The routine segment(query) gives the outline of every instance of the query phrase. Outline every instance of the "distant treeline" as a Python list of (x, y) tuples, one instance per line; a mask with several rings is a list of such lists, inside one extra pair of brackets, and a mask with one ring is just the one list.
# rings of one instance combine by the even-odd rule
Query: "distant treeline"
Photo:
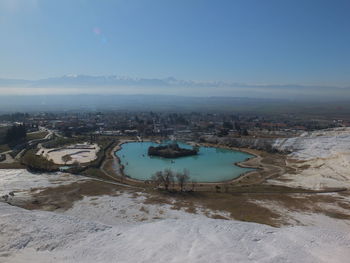
[(9, 144), (19, 142), (26, 138), (26, 129), (25, 125), (21, 124), (22, 125), (14, 125), (10, 128), (7, 131), (4, 140), (4, 142)]
[(19, 122), (24, 122), (30, 115), (28, 113), (24, 113), (18, 112), (17, 113), (5, 114), (0, 115), (0, 120), (2, 121)]

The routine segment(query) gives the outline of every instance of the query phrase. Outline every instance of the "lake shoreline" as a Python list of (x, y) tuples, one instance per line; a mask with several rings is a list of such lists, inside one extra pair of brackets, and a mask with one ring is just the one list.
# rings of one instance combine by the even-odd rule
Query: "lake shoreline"
[[(218, 186), (222, 186), (230, 184), (233, 185), (238, 185), (245, 182), (248, 177), (249, 179), (249, 184), (261, 183), (261, 176), (256, 176), (260, 174), (260, 171), (264, 171), (264, 173), (268, 173), (271, 170), (269, 166), (265, 166), (261, 161), (266, 153), (261, 151), (247, 148), (239, 148), (215, 144), (186, 142), (186, 143), (191, 144), (191, 143), (199, 146), (206, 147), (226, 149), (250, 154), (252, 157), (248, 158), (243, 161), (237, 162), (233, 164), (243, 168), (251, 168), (256, 170), (244, 172), (237, 177), (232, 179), (222, 181), (214, 182), (195, 182), (196, 189), (201, 189), (206, 190), (213, 187)], [(139, 140), (131, 139), (123, 139), (125, 140), (120, 140), (118, 144), (112, 149), (111, 154), (114, 160), (118, 163), (119, 167), (117, 173), (119, 173), (118, 178), (124, 183), (129, 183), (133, 185), (141, 185), (150, 184), (150, 180), (141, 180), (130, 177), (125, 174), (122, 168), (121, 161), (119, 157), (116, 153), (122, 149), (122, 145), (128, 143), (137, 142), (142, 142)], [(141, 141), (144, 142), (151, 142), (160, 143), (160, 140), (145, 139)], [(257, 177), (256, 180), (253, 178)]]

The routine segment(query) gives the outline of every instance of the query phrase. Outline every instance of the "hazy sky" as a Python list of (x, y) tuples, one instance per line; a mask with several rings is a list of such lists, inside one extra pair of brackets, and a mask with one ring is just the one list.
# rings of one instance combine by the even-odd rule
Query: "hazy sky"
[(342, 86), (350, 86), (350, 0), (169, 0), (0, 0), (0, 78), (14, 78), (35, 79), (59, 76), (67, 74), (108, 75), (112, 74), (134, 77), (161, 78), (172, 76), (180, 79), (210, 81), (217, 80), (249, 83), (286, 84), (316, 84)]

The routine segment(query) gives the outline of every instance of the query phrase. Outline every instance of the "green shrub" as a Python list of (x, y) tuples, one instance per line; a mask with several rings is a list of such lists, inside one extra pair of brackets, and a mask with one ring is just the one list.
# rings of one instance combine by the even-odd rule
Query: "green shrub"
[(40, 155), (36, 155), (35, 153), (35, 149), (32, 149), (27, 151), (24, 155), (21, 160), (21, 163), (25, 165), (29, 170), (41, 172), (51, 172), (58, 171), (59, 166)]

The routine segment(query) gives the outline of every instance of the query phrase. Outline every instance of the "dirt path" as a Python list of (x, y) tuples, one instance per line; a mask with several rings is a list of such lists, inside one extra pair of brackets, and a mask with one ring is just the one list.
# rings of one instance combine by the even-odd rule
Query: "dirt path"
[(130, 188), (139, 189), (143, 189), (145, 188), (135, 186), (128, 184), (117, 182), (116, 182), (118, 179), (108, 173), (105, 169), (106, 162), (110, 160), (105, 160), (107, 161), (104, 161), (100, 169), (103, 173), (106, 176), (112, 180), (114, 181), (112, 182), (106, 180), (100, 179), (95, 179), (94, 177), (94, 180), (102, 181), (103, 182), (110, 183), (116, 185), (122, 186)]

